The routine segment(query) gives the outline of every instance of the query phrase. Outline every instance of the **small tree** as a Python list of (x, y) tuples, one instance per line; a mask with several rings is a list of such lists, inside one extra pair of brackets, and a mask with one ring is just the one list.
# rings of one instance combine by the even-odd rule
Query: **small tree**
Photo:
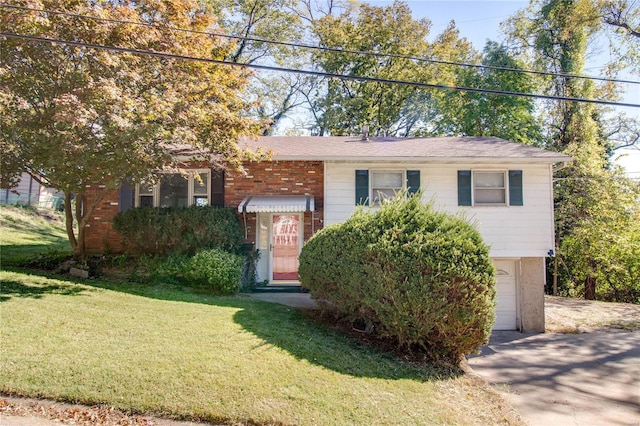
[(405, 198), (402, 194), (375, 212), (360, 210), (343, 223), (327, 227), (313, 236), (305, 245), (300, 256), (299, 274), (302, 284), (307, 287), (323, 309), (337, 309), (338, 313), (363, 324), (366, 330), (375, 330), (379, 335), (394, 338), (400, 347), (425, 350), (431, 357), (459, 361), (464, 355), (475, 351), (488, 340), (494, 321), (495, 275), (488, 249), (477, 230), (463, 219), (435, 211), (421, 202), (422, 193)]
[[(215, 18), (195, 0), (94, 1), (72, 0), (63, 2), (45, 0), (13, 3), (67, 14), (32, 11), (4, 5), (0, 8), (0, 28), (4, 33), (51, 38), (62, 42), (30, 41), (13, 36), (0, 38), (0, 150), (13, 153), (9, 158), (3, 154), (1, 187), (10, 187), (12, 178), (26, 171), (42, 183), (64, 192), (67, 233), (74, 252), (80, 258), (85, 258), (84, 229), (95, 207), (107, 193), (119, 187), (124, 178), (134, 182), (153, 181), (154, 175), (164, 167), (179, 168), (186, 159), (208, 159), (212, 156), (237, 164), (242, 154), (236, 143), (240, 135), (254, 135), (260, 132), (255, 122), (245, 117), (249, 106), (239, 97), (247, 82), (245, 73), (237, 68), (225, 67), (208, 62), (176, 59), (72, 45), (63, 41), (204, 58), (223, 59), (233, 47), (201, 32), (215, 29)], [(100, 183), (100, 189), (88, 200), (87, 187)], [(112, 20), (133, 21), (152, 26), (116, 23)], [(70, 14), (107, 18), (112, 21), (76, 17)], [(178, 149), (186, 144), (191, 148), (188, 152)], [(71, 202), (73, 194), (76, 200), (74, 212)], [(72, 224), (77, 220), (77, 236)], [(173, 27), (200, 32), (186, 32)]]

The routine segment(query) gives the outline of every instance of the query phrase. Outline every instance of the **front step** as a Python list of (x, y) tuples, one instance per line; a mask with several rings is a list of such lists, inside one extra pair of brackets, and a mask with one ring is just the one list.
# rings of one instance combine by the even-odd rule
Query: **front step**
[(252, 292), (257, 293), (304, 293), (300, 285), (268, 285), (266, 286), (257, 287), (252, 289)]

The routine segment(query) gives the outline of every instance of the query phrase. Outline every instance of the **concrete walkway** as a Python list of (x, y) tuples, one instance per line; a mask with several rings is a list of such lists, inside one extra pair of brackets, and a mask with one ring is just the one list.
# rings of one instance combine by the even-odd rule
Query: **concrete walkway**
[(305, 309), (317, 309), (316, 303), (311, 298), (309, 293), (293, 293), (275, 292), (273, 293), (263, 292), (250, 293), (250, 297), (268, 302), (277, 303), (293, 307)]
[(494, 332), (488, 346), (484, 347), (480, 356), (471, 357), (468, 362), (473, 370), (494, 385), (530, 425), (640, 425), (640, 332), (611, 331), (579, 334), (523, 334), (516, 332)]

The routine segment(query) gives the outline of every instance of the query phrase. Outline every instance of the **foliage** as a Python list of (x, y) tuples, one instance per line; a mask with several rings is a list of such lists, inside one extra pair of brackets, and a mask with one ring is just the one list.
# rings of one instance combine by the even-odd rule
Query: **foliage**
[(488, 249), (477, 230), (463, 219), (434, 211), (431, 206), (424, 206), (419, 193), (405, 199), (402, 194), (373, 212), (360, 210), (344, 223), (330, 226), (320, 231), (307, 242), (301, 251), (299, 274), (303, 286), (310, 289), (312, 296), (326, 309), (337, 309), (338, 313), (364, 325), (367, 330), (374, 329), (379, 335), (395, 339), (400, 347), (426, 350), (431, 357), (457, 361), (463, 356), (476, 350), (488, 340), (494, 320), (495, 276)]
[[(535, 101), (531, 98), (470, 92), (459, 92), (446, 97), (439, 97), (438, 108), (441, 113), (438, 119), (438, 127), (447, 134), (457, 134), (473, 136), (492, 136), (530, 145), (539, 145), (542, 139), (541, 122), (534, 114)], [(482, 62), (483, 67), (458, 71), (460, 86), (492, 90), (525, 93), (534, 93), (536, 82), (528, 73), (511, 71), (525, 68), (524, 63), (513, 56), (506, 46), (488, 40), (483, 53)], [(508, 71), (495, 68), (508, 68)]]
[[(407, 2), (396, 1), (391, 6), (377, 7), (363, 3), (356, 9), (350, 9), (338, 15), (327, 15), (313, 22), (313, 33), (318, 38), (320, 46), (335, 49), (370, 52), (379, 56), (337, 52), (322, 52), (314, 55), (312, 62), (324, 72), (372, 78), (423, 81), (431, 80), (432, 71), (413, 60), (399, 56), (425, 57), (432, 50), (426, 40), (431, 24), (427, 19), (413, 20)], [(384, 83), (328, 79), (326, 90), (317, 101), (316, 107), (324, 112), (318, 126), (334, 135), (359, 134), (363, 125), (370, 125), (372, 135), (385, 135), (408, 134), (414, 123), (402, 123), (402, 111), (412, 105), (413, 109), (420, 108), (420, 104), (414, 101), (419, 92), (416, 88), (408, 86), (394, 86)]]
[(245, 258), (239, 255), (229, 253), (219, 249), (212, 249), (198, 252), (186, 262), (183, 274), (184, 278), (190, 286), (203, 288), (216, 294), (225, 295), (233, 294), (237, 293), (240, 288)]
[(126, 266), (122, 264), (115, 266), (122, 271), (129, 270), (128, 280), (145, 286), (170, 285), (178, 287), (199, 289), (208, 293), (219, 295), (228, 295), (237, 293), (242, 288), (251, 284), (245, 281), (244, 273), (248, 260), (245, 256), (228, 252), (219, 248), (200, 250), (194, 255), (172, 253), (165, 255), (144, 255), (138, 258), (128, 259)]
[[(181, 144), (189, 144), (194, 149), (186, 156), (197, 159), (208, 158), (213, 154), (236, 165), (244, 154), (236, 143), (239, 135), (255, 135), (258, 131), (257, 123), (245, 116), (250, 106), (239, 97), (247, 82), (245, 71), (208, 62), (183, 60), (46, 42), (4, 37), (0, 44), (0, 149), (13, 155), (2, 158), (2, 187), (11, 184), (5, 180), (26, 171), (44, 183), (65, 192), (67, 231), (72, 248), (77, 256), (85, 257), (84, 240), (85, 226), (95, 207), (108, 192), (118, 187), (124, 178), (134, 183), (152, 180), (163, 167), (181, 168), (185, 152), (174, 149)], [(6, 7), (0, 8), (0, 29), (4, 32), (122, 48), (215, 59), (224, 59), (232, 47), (229, 43), (202, 33), (216, 29), (215, 17), (195, 0), (99, 1), (95, 2), (42, 0), (38, 2), (19, 1), (12, 4), (104, 18), (99, 20)], [(116, 22), (116, 20), (134, 21), (159, 26), (145, 27)], [(94, 184), (103, 185), (88, 197), (87, 188)], [(74, 193), (78, 202), (74, 213), (69, 201)], [(78, 225), (77, 236), (72, 224), (75, 216)], [(171, 28), (179, 28), (192, 31), (176, 31)]]
[[(625, 253), (634, 253), (637, 240), (632, 234), (640, 201), (637, 184), (625, 178), (619, 170), (610, 163), (610, 155), (615, 146), (616, 133), (607, 128), (608, 112), (594, 105), (563, 101), (546, 104), (543, 119), (546, 125), (549, 147), (573, 156), (573, 163), (556, 174), (555, 199), (557, 256), (554, 267), (559, 288), (566, 293), (591, 299), (637, 301), (638, 279), (634, 277), (637, 261)], [(553, 94), (577, 98), (594, 98), (608, 95), (613, 90), (607, 86), (596, 87), (592, 81), (570, 77), (583, 72), (589, 43), (601, 28), (601, 2), (588, 0), (533, 1), (528, 10), (509, 20), (510, 37), (519, 44), (524, 52), (530, 55), (539, 69), (550, 72), (544, 79), (544, 87)], [(619, 117), (620, 129), (633, 139), (633, 123)]]
[(33, 255), (21, 261), (17, 262), (17, 266), (26, 267), (44, 270), (55, 270), (66, 260), (72, 258), (68, 250), (63, 250), (54, 247), (52, 248), (48, 248), (44, 251)]
[[(561, 194), (571, 191), (574, 196), (558, 200), (558, 226), (562, 237), (558, 252), (559, 259), (564, 267), (559, 269), (560, 288), (563, 294), (599, 300), (619, 302), (640, 303), (640, 228), (640, 185), (624, 176), (620, 171), (603, 169), (598, 170), (581, 168), (578, 172), (585, 178), (577, 180), (560, 181), (558, 188)], [(577, 168), (585, 163), (577, 163)]]
[(147, 254), (162, 255), (172, 253), (193, 255), (200, 250), (208, 248), (219, 248), (232, 252), (239, 253), (242, 247), (242, 231), (232, 208), (218, 208), (210, 206), (192, 206), (177, 208), (135, 208), (119, 214), (113, 220), (113, 228), (124, 237), (126, 250), (134, 255)]

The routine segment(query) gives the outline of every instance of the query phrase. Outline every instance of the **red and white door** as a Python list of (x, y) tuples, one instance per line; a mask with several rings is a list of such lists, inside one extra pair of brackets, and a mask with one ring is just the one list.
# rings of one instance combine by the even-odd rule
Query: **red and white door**
[(271, 244), (270, 251), (271, 275), (272, 281), (298, 281), (298, 276), (299, 256), (301, 247), (302, 235), (302, 223), (300, 214), (293, 213), (291, 214), (273, 214), (271, 221)]

